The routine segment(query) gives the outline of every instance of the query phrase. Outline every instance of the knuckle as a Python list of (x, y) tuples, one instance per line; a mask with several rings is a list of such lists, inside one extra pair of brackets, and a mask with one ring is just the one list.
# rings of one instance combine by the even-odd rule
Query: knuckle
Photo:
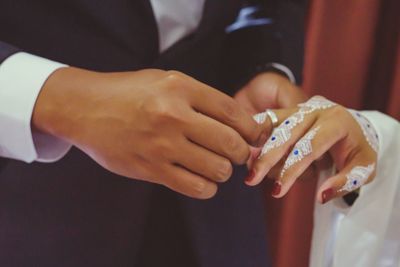
[(179, 121), (183, 120), (183, 114), (180, 112), (178, 112), (177, 108), (172, 106), (168, 101), (165, 101), (161, 99), (156, 98), (152, 98), (154, 99), (147, 100), (147, 103), (145, 103), (145, 113), (149, 121), (157, 125), (164, 124), (168, 124), (174, 121)]
[(184, 74), (178, 71), (172, 70), (168, 71), (167, 70), (165, 78), (167, 82), (167, 84), (173, 87), (177, 87), (181, 83), (185, 76)]
[(223, 115), (225, 119), (226, 119), (228, 123), (237, 123), (240, 117), (240, 112), (238, 108), (238, 106), (234, 101), (226, 100), (221, 103), (221, 104)]
[(169, 124), (172, 122), (177, 122), (182, 120), (181, 116), (179, 113), (175, 112), (175, 110), (169, 107), (165, 107), (159, 111), (157, 115), (157, 118), (160, 124), (164, 123), (165, 124)]
[(328, 110), (329, 114), (328, 112), (329, 116), (333, 119), (336, 119), (343, 118), (343, 116), (347, 117), (347, 115), (349, 115), (346, 108), (340, 105), (336, 105)]
[(151, 146), (150, 144), (147, 150), (150, 155), (151, 156), (157, 158), (164, 158), (172, 153), (173, 149), (173, 147), (171, 143), (167, 140), (160, 138), (156, 139)]
[(230, 134), (226, 136), (225, 137), (223, 141), (224, 146), (227, 153), (233, 153), (233, 154), (239, 151), (241, 146), (239, 136), (235, 134)]
[(343, 127), (343, 123), (345, 122), (352, 121), (353, 119), (351, 115), (347, 110), (346, 108), (340, 105), (336, 105), (329, 110), (329, 115), (328, 113), (327, 121), (329, 121), (334, 124), (338, 125), (337, 130), (340, 135), (344, 134), (347, 130), (347, 127)]
[(180, 78), (184, 76), (184, 74), (182, 72), (174, 70), (170, 70), (166, 71), (167, 78), (168, 77), (175, 78), (180, 77)]

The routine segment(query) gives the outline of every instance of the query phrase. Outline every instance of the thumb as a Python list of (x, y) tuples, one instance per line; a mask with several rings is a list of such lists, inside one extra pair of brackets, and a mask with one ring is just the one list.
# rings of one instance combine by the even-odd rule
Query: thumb
[(247, 90), (243, 89), (242, 89), (237, 93), (235, 94), (234, 98), (249, 114), (253, 115), (257, 113), (258, 112), (254, 106), (248, 94)]
[(282, 108), (289, 108), (296, 107), (299, 103), (303, 103), (304, 102), (309, 98), (306, 93), (297, 86), (293, 84), (287, 84), (280, 86), (279, 90), (277, 90), (276, 105), (277, 107)]

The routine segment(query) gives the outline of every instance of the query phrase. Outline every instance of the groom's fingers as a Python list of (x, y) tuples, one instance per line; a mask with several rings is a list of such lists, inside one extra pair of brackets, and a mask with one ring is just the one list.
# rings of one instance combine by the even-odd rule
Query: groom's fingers
[(216, 194), (217, 190), (217, 185), (213, 182), (206, 179), (179, 166), (170, 165), (163, 170), (165, 171), (159, 175), (162, 177), (162, 184), (175, 191), (183, 194), (187, 196), (199, 199), (208, 199), (212, 197)]
[(242, 137), (235, 130), (211, 118), (199, 113), (194, 113), (191, 117), (191, 123), (186, 126), (184, 130), (184, 136), (192, 142), (225, 158), (236, 164), (244, 164), (248, 159), (250, 154), (250, 150), (248, 145)]
[(271, 125), (267, 123), (260, 125), (256, 123), (244, 108), (239, 105), (237, 101), (225, 94), (215, 89), (195, 80), (191, 80), (194, 82), (190, 84), (190, 99), (193, 109), (226, 125), (232, 128), (236, 131), (251, 145), (262, 145), (266, 140), (271, 131)]
[(193, 143), (188, 140), (184, 140), (179, 146), (180, 147), (179, 152), (171, 156), (174, 163), (184, 167), (194, 173), (198, 174), (207, 179), (217, 182), (224, 182), (228, 180), (232, 174), (233, 169), (231, 163), (228, 159), (221, 156)]

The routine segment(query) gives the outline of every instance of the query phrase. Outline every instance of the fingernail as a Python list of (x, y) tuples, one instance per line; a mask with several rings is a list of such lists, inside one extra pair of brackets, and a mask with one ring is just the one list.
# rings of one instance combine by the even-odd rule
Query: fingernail
[(246, 182), (251, 182), (254, 178), (256, 173), (254, 169), (253, 169), (251, 170), (250, 170), (246, 178), (245, 179)]
[(330, 200), (331, 200), (334, 195), (334, 190), (331, 188), (328, 189), (322, 192), (322, 204), (324, 204)]
[(280, 194), (282, 185), (281, 182), (277, 182), (277, 180), (274, 184), (271, 194), (273, 195), (271, 196), (276, 196)]

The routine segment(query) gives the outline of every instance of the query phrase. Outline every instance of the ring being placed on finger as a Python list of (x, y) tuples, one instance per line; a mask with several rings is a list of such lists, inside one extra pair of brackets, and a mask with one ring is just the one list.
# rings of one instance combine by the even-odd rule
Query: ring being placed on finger
[(270, 119), (273, 127), (276, 127), (278, 123), (278, 118), (276, 114), (270, 109), (268, 109), (265, 111), (268, 116)]
[(317, 126), (311, 130), (299, 141), (296, 144), (286, 160), (283, 168), (281, 172), (281, 178), (287, 170), (293, 165), (298, 162), (302, 160), (313, 151), (311, 142), (315, 137), (321, 126)]
[(261, 157), (268, 152), (273, 149), (282, 145), (288, 141), (291, 138), (292, 134), (292, 130), (293, 128), (304, 120), (304, 114), (300, 112), (296, 112), (279, 125), (279, 127), (275, 128), (274, 129), (272, 133), (270, 138), (268, 139), (261, 152), (260, 157)]
[(346, 176), (346, 182), (344, 186), (340, 189), (339, 188), (338, 192), (344, 192), (342, 191), (350, 192), (355, 190), (364, 185), (374, 170), (375, 168), (375, 164), (371, 164), (365, 167), (363, 166), (357, 166), (352, 169)]
[(253, 116), (253, 119), (259, 124), (263, 124), (266, 120), (267, 117), (269, 117), (271, 121), (273, 127), (276, 127), (278, 122), (278, 118), (277, 116), (272, 110), (268, 109), (265, 112), (259, 113)]

